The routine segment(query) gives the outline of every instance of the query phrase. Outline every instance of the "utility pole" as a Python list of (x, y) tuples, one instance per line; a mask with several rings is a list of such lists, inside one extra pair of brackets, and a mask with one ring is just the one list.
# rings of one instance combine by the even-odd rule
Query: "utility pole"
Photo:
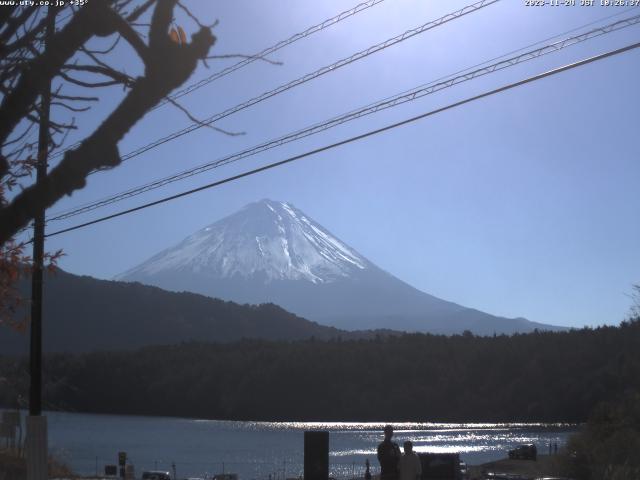
[[(47, 468), (48, 440), (46, 417), (42, 416), (42, 316), (44, 244), (44, 229), (45, 211), (43, 207), (36, 215), (34, 221), (33, 265), (31, 303), (30, 352), (30, 381), (29, 414), (27, 421), (27, 480), (46, 480), (48, 476)], [(49, 144), (50, 138), (49, 130), (50, 124), (49, 120), (51, 97), (51, 79), (42, 86), (39, 125), (39, 133), (36, 172), (36, 183), (42, 182), (46, 176)], [(44, 49), (46, 53), (55, 29), (56, 9), (50, 5), (47, 10), (47, 20)]]

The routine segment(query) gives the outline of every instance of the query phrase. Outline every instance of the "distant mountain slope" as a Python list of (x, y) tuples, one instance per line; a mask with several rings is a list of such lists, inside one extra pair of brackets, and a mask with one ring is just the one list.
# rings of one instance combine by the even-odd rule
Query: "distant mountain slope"
[(178, 244), (159, 253), (140, 265), (118, 276), (120, 280), (140, 282), (175, 291), (191, 291), (214, 297), (245, 303), (273, 302), (292, 312), (320, 323), (348, 330), (387, 329), (450, 334), (469, 330), (476, 334), (528, 332), (536, 329), (557, 330), (562, 328), (528, 321), (522, 318), (511, 319), (492, 315), (443, 300), (418, 290), (379, 268), (298, 209), (288, 203), (264, 200), (248, 205), (239, 211), (193, 234)]
[[(188, 341), (228, 342), (245, 338), (276, 340), (294, 340), (311, 338), (328, 339), (345, 333), (333, 328), (319, 325), (296, 316), (273, 304), (256, 306), (240, 305), (187, 292), (177, 293), (139, 284), (100, 280), (90, 277), (73, 275), (58, 269), (56, 274), (47, 276), (44, 291), (44, 350), (52, 352), (80, 352), (127, 349), (150, 345), (173, 344)], [(13, 354), (28, 352), (28, 336), (3, 327), (0, 331), (0, 353)], [(30, 291), (25, 284), (25, 292)]]

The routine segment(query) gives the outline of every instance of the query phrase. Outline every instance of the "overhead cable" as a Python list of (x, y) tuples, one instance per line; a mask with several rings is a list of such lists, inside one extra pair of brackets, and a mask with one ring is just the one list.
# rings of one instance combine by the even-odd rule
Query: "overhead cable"
[[(259, 59), (263, 59), (281, 49), (295, 42), (334, 25), (374, 6), (386, 0), (368, 0), (338, 14), (289, 37), (263, 50), (221, 70), (182, 89), (177, 91), (169, 96), (150, 110), (154, 110), (166, 104), (171, 100), (175, 100), (240, 69), (250, 64)], [(80, 145), (80, 141), (56, 152), (52, 157), (56, 157), (61, 155), (68, 150), (76, 148)]]
[[(500, 0), (481, 0), (473, 4), (464, 7), (456, 11), (412, 29), (406, 31), (394, 37), (367, 48), (308, 74), (288, 82), (239, 104), (217, 113), (199, 122), (195, 122), (188, 126), (127, 153), (121, 157), (122, 162), (126, 161), (161, 145), (174, 140), (229, 116), (312, 80), (381, 51), (415, 36), (498, 2)], [(59, 151), (58, 155), (62, 154), (69, 149)]]
[(636, 15), (535, 49), (529, 50), (474, 70), (452, 75), (387, 98), (325, 121), (268, 141), (204, 164), (125, 191), (51, 216), (48, 221), (63, 220), (146, 192), (166, 185), (219, 167), (326, 130), (356, 119), (409, 102), (452, 86), (555, 52), (576, 44), (640, 23), (640, 15)]
[[(268, 56), (290, 44), (323, 30), (374, 6), (385, 0), (371, 0), (363, 2), (348, 10), (344, 11), (333, 17), (310, 27), (303, 31), (295, 34), (290, 37), (262, 50), (262, 51), (242, 60), (180, 90), (169, 96), (170, 99), (175, 100), (219, 79), (239, 69), (244, 67), (257, 60)], [(156, 106), (156, 108), (167, 103), (167, 99)]]
[(468, 98), (386, 126), (358, 135), (276, 162), (189, 190), (132, 208), (47, 234), (46, 236), (50, 237), (73, 231), (138, 211), (212, 188), (311, 156), (385, 132), (455, 108), (502, 92), (558, 74), (562, 72), (586, 65), (613, 56), (621, 54), (640, 47), (640, 42), (597, 55), (538, 74)]

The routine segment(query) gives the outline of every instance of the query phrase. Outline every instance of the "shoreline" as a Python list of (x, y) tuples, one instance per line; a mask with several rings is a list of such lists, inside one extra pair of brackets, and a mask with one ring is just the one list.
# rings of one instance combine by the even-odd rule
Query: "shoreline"
[[(523, 480), (532, 480), (539, 477), (548, 476), (561, 476), (563, 456), (557, 454), (553, 455), (538, 455), (537, 460), (514, 460), (506, 458), (477, 465), (468, 465), (468, 480), (484, 480), (487, 473), (498, 473), (514, 475), (520, 475)], [(25, 458), (14, 451), (0, 451), (0, 460), (2, 460), (4, 474), (10, 479), (21, 478), (26, 469)], [(104, 478), (99, 476), (84, 476), (73, 473), (70, 466), (50, 456), (49, 465), (51, 478), (65, 479), (70, 478)]]
[[(453, 420), (429, 421), (405, 419), (401, 420), (359, 420), (319, 419), (272, 419), (216, 418), (143, 413), (123, 413), (86, 410), (45, 410), (41, 412), (45, 416), (50, 413), (57, 414), (67, 414), (90, 415), (122, 417), (136, 417), (158, 419), (190, 420), (218, 422), (231, 422), (261, 424), (308, 424), (314, 428), (319, 427), (331, 429), (332, 426), (357, 425), (363, 425), (381, 429), (388, 424), (403, 426), (428, 427), (453, 426), (461, 428), (467, 427), (471, 428), (494, 427), (533, 427), (567, 429), (578, 429), (586, 423), (586, 421), (572, 422), (533, 420), (528, 421), (524, 420), (502, 421), (480, 420), (457, 421)], [(8, 406), (0, 403), (0, 411), (16, 411), (16, 406)], [(28, 416), (28, 407), (20, 407), (20, 413)]]
[(562, 468), (562, 455), (558, 454), (552, 455), (538, 455), (536, 460), (514, 460), (506, 458), (477, 465), (468, 465), (469, 480), (481, 480), (485, 478), (484, 474), (489, 472), (496, 473), (503, 473), (521, 476), (523, 480), (547, 476), (561, 476)]

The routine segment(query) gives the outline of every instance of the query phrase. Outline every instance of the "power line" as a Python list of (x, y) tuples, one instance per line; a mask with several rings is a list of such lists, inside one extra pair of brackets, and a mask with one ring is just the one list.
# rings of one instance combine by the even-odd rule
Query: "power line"
[[(169, 96), (170, 99), (174, 100), (190, 93), (231, 73), (273, 53), (288, 45), (321, 31), (382, 2), (383, 0), (369, 0), (358, 5), (318, 24), (312, 26), (301, 32), (295, 34), (290, 37), (264, 49), (260, 52), (210, 75), (210, 76), (180, 90)], [(166, 104), (167, 99), (156, 106), (154, 109)]]
[(56, 231), (46, 235), (48, 237), (59, 235), (131, 213), (183, 197), (265, 171), (323, 152), (373, 136), (417, 121), (425, 118), (472, 102), (487, 97), (572, 69), (632, 50), (640, 47), (640, 42), (597, 55), (541, 73), (465, 99), (419, 115), (331, 144), (276, 162), (217, 181), (129, 209), (125, 210), (74, 226)]
[[(500, 0), (481, 0), (473, 4), (464, 7), (456, 11), (412, 29), (406, 31), (394, 37), (360, 51), (331, 64), (263, 93), (244, 102), (217, 113), (200, 122), (195, 123), (136, 149), (122, 156), (121, 161), (126, 161), (161, 145), (204, 127), (245, 109), (251, 107), (268, 99), (307, 82), (376, 53), (427, 31), (498, 2)], [(59, 154), (65, 153), (63, 149)], [(93, 170), (90, 174), (97, 172)]]
[(482, 0), (420, 26), (406, 31), (394, 37), (360, 51), (331, 64), (282, 85), (235, 106), (215, 114), (200, 122), (194, 123), (187, 127), (139, 148), (122, 156), (122, 161), (128, 160), (149, 150), (206, 126), (233, 114), (262, 102), (272, 97), (326, 74), (369, 56), (422, 33), (495, 3), (500, 0)]
[(187, 170), (88, 204), (52, 216), (48, 221), (56, 221), (66, 219), (146, 192), (236, 161), (326, 130), (355, 119), (409, 102), (452, 86), (549, 54), (596, 37), (640, 23), (640, 14), (589, 31), (557, 42), (510, 57), (496, 63), (472, 71), (462, 70), (463, 74), (456, 73), (382, 100), (331, 119), (268, 141), (258, 145)]
[[(168, 103), (168, 99), (175, 100), (238, 70), (283, 48), (295, 42), (334, 25), (374, 6), (385, 0), (368, 0), (338, 14), (289, 37), (269, 47), (234, 64), (216, 72), (209, 76), (172, 94), (151, 109), (152, 111)], [(77, 142), (69, 146), (56, 152), (52, 157), (57, 157), (63, 154), (67, 151), (78, 147), (81, 142)], [(69, 18), (72, 14), (64, 18)]]
[[(282, 85), (273, 90), (264, 93), (245, 102), (218, 113), (199, 123), (194, 123), (187, 127), (139, 148), (120, 157), (123, 162), (165, 143), (173, 140), (239, 111), (254, 105), (296, 86), (344, 66), (426, 31), (495, 3), (500, 0), (483, 0), (467, 6), (461, 9), (398, 35), (392, 38), (356, 53), (290, 82)], [(61, 154), (75, 146), (72, 146), (57, 153)], [(63, 219), (58, 215), (53, 220)], [(93, 170), (89, 175), (98, 172)]]

